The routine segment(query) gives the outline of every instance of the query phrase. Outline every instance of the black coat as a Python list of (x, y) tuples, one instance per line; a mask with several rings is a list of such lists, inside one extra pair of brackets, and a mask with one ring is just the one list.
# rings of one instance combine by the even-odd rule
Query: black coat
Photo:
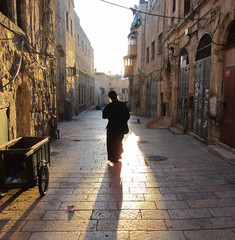
[(103, 113), (102, 115), (104, 119), (108, 119), (107, 129), (114, 129), (125, 132), (125, 130), (127, 126), (127, 121), (129, 120), (130, 116), (129, 111), (125, 103), (123, 102), (118, 101), (114, 101), (106, 105), (103, 111)]

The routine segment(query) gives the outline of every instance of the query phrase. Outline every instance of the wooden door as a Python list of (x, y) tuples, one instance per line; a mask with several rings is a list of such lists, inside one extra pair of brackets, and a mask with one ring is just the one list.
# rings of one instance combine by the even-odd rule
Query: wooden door
[(234, 107), (235, 99), (235, 66), (230, 66), (225, 69), (224, 90), (224, 113), (222, 129), (221, 140), (224, 143), (229, 145), (233, 147), (235, 147), (235, 105)]

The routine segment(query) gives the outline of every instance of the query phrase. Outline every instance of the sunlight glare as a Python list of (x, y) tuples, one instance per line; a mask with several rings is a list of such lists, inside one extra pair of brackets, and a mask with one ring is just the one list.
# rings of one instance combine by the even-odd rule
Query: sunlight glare
[(133, 133), (129, 134), (123, 145), (123, 147), (124, 151), (122, 155), (122, 159), (129, 165), (134, 165), (138, 162), (142, 162), (144, 160), (144, 156), (142, 152), (141, 152), (139, 148), (138, 143), (140, 139), (140, 137), (136, 135), (136, 134), (132, 132)]

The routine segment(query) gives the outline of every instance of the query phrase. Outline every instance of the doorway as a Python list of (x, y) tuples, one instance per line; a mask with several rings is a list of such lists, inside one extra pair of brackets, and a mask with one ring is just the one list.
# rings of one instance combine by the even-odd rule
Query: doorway
[(223, 96), (224, 94), (223, 113), (223, 119), (222, 128), (221, 141), (224, 143), (233, 147), (235, 147), (235, 109), (234, 105), (235, 101), (235, 61), (234, 57), (235, 53), (235, 24), (234, 22), (232, 26), (230, 29), (228, 37), (226, 53), (225, 60), (224, 84), (224, 89)]
[(188, 119), (188, 105), (189, 85), (189, 67), (188, 54), (185, 48), (181, 52), (180, 62), (179, 65), (178, 84), (178, 92), (177, 111), (177, 123), (183, 127), (185, 128), (187, 127)]
[(211, 46), (212, 40), (210, 34), (205, 34), (201, 39), (198, 46), (196, 58), (195, 69), (194, 95), (193, 112), (193, 132), (200, 136), (205, 140), (207, 140), (208, 132), (208, 127), (209, 105), (209, 100), (210, 78), (211, 55)]
[(28, 87), (26, 83), (22, 83), (18, 88), (17, 90), (16, 97), (16, 113), (17, 137), (30, 136), (30, 104), (31, 100), (30, 97), (30, 93)]

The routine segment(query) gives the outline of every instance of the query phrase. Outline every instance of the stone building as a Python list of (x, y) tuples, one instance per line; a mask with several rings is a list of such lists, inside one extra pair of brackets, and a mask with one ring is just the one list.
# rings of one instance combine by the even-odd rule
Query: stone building
[(146, 1), (140, 0), (139, 9), (135, 13), (135, 18), (132, 25), (129, 37), (134, 38), (137, 52), (133, 57), (130, 50), (125, 58), (127, 71), (131, 65), (132, 72), (124, 74), (129, 77), (132, 106), (134, 112), (150, 117), (162, 115), (170, 117), (174, 125), (185, 132), (189, 132), (206, 142), (216, 144), (221, 142), (226, 145), (235, 147), (235, 108), (233, 107), (235, 86), (235, 79), (234, 75), (235, 67), (235, 6), (233, 0), (224, 1), (220, 0), (156, 0)]
[(16, 0), (0, 0), (0, 7), (0, 81), (0, 144), (7, 142), (9, 140), (22, 136), (36, 136), (49, 135), (55, 126), (56, 104), (55, 61), (54, 50), (54, 31), (55, 27), (54, 20), (54, 2), (46, 0), (33, 1), (27, 0), (18, 1)]
[(78, 82), (76, 90), (77, 91), (78, 99), (76, 99), (76, 109), (77, 113), (90, 108), (95, 105), (94, 104), (95, 85), (94, 68), (94, 51), (89, 40), (84, 31), (80, 23), (80, 20), (76, 14), (75, 15), (75, 26), (76, 34), (75, 38), (76, 52), (76, 61), (78, 68)]
[(56, 37), (56, 49), (55, 53), (57, 58), (57, 96), (58, 116), (60, 120), (71, 120), (73, 115), (78, 113), (83, 110), (87, 109), (94, 104), (94, 52), (89, 41), (84, 32), (80, 24), (80, 21), (74, 10), (74, 0), (55, 0)]
[(105, 104), (109, 103), (109, 99), (108, 95), (109, 91), (113, 90), (116, 91), (118, 96), (120, 100), (127, 103), (128, 101), (128, 90), (129, 86), (128, 79), (125, 79), (119, 75), (110, 75), (100, 72), (96, 72), (95, 75), (95, 105), (98, 109), (99, 108), (103, 107)]

